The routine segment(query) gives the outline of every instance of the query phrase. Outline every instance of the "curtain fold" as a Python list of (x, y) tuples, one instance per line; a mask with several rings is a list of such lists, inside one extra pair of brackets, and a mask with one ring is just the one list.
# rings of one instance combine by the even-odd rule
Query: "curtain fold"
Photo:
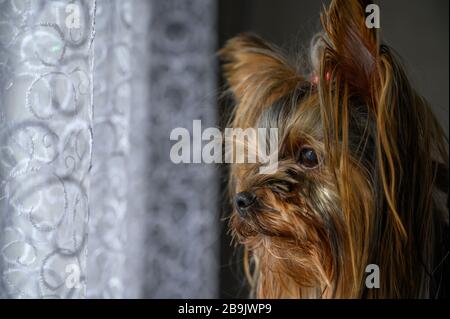
[(133, 214), (127, 211), (127, 188), (128, 184), (127, 161), (129, 164), (129, 134), (131, 94), (131, 53), (133, 36), (131, 24), (133, 1), (122, 1), (98, 0), (96, 14), (95, 61), (94, 76), (93, 163), (91, 173), (90, 212), (88, 254), (88, 298), (123, 298), (126, 284), (124, 279), (127, 244), (127, 235), (126, 222)]
[(169, 156), (171, 146), (174, 142), (169, 140), (171, 130), (181, 126), (192, 132), (193, 120), (201, 120), (203, 128), (217, 126), (215, 57), (216, 37), (215, 23), (216, 17), (216, 1), (206, 0), (184, 1), (177, 0), (151, 1), (151, 12), (149, 38), (150, 42), (149, 53), (150, 68), (149, 81), (149, 101), (147, 109), (148, 137), (147, 141), (149, 158), (146, 180), (148, 192), (146, 208), (146, 250), (144, 286), (144, 295), (149, 297), (168, 298), (197, 298), (217, 296), (218, 284), (219, 237), (217, 188), (218, 181), (216, 168), (212, 165), (198, 164), (173, 164)]
[(6, 298), (77, 298), (85, 296), (86, 272), (86, 256), (89, 186), (89, 171), (91, 164), (92, 126), (92, 90), (94, 1), (76, 1), (66, 11), (68, 1), (11, 1), (0, 2), (0, 211), (0, 272), (0, 296)]

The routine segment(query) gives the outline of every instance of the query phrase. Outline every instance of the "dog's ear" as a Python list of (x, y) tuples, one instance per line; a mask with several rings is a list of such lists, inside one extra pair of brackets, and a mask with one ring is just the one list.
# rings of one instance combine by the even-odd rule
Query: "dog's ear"
[(377, 74), (376, 70), (379, 56), (379, 48), (378, 33), (376, 28), (368, 28), (366, 25), (366, 18), (365, 11), (369, 1), (359, 0), (333, 0), (328, 10), (322, 13), (321, 18), (325, 33), (324, 40), (325, 46), (322, 57), (322, 72), (324, 78), (338, 78), (346, 81), (350, 88), (363, 97), (369, 97), (374, 91), (372, 86), (377, 84), (376, 78)]
[(261, 108), (269, 105), (289, 92), (295, 89), (302, 79), (297, 73), (294, 67), (290, 65), (286, 58), (281, 52), (281, 50), (258, 37), (251, 34), (243, 34), (229, 40), (223, 48), (218, 52), (220, 57), (223, 62), (223, 70), (229, 89), (233, 95), (238, 105), (236, 111), (242, 116), (246, 117), (246, 122), (250, 124), (252, 115), (260, 114)]

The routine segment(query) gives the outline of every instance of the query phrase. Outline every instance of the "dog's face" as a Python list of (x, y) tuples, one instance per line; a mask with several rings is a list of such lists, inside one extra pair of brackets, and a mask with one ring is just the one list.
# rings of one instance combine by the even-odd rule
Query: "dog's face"
[[(282, 97), (266, 108), (252, 125), (256, 128), (279, 128), (278, 169), (274, 174), (259, 174), (259, 164), (235, 164), (233, 168), (234, 192), (234, 211), (231, 221), (231, 226), (238, 239), (259, 258), (262, 267), (269, 267), (274, 274), (279, 273), (281, 277), (276, 281), (282, 281), (281, 276), (289, 276), (303, 286), (325, 288), (320, 286), (329, 281), (335, 268), (333, 257), (338, 257), (340, 250), (345, 243), (346, 222), (342, 213), (341, 200), (336, 179), (337, 169), (328, 164), (318, 97), (314, 87), (303, 86), (296, 90), (308, 90), (299, 94), (295, 90), (286, 97)], [(353, 166), (353, 183), (359, 194), (371, 201), (370, 191), (362, 170)], [(359, 217), (349, 219), (356, 228)]]
[[(434, 160), (448, 166), (447, 145), (438, 125), (425, 103), (411, 88), (403, 72), (387, 48), (378, 44), (377, 35), (364, 27), (364, 9), (359, 1), (334, 1), (323, 17), (325, 32), (315, 45), (311, 58), (313, 63), (308, 76), (290, 64), (279, 50), (255, 36), (243, 35), (230, 40), (220, 53), (225, 62), (224, 71), (236, 105), (230, 125), (235, 128), (278, 128), (278, 169), (271, 174), (260, 174), (261, 164), (233, 164), (229, 175), (234, 209), (230, 224), (234, 237), (252, 253), (253, 265), (246, 265), (258, 297), (304, 297), (421, 296), (429, 293), (424, 272), (413, 264), (422, 262), (432, 267), (432, 247), (436, 236), (431, 225), (441, 218), (431, 214), (432, 191), (436, 169), (432, 164)], [(365, 267), (372, 262), (383, 268), (385, 288), (382, 292), (367, 292), (364, 286)], [(412, 194), (419, 197), (414, 200), (406, 197)]]
[[(340, 259), (350, 263), (351, 256), (341, 253), (351, 248), (348, 241), (349, 229), (354, 229), (361, 234), (367, 232), (359, 228), (370, 224), (368, 214), (373, 204), (373, 196), (368, 174), (373, 168), (373, 144), (372, 137), (364, 137), (364, 129), (370, 129), (367, 107), (361, 102), (352, 101), (353, 119), (349, 132), (351, 142), (347, 169), (352, 178), (347, 181), (348, 188), (352, 189), (352, 206), (359, 206), (347, 220), (342, 213), (343, 209), (339, 188), (342, 167), (333, 163), (327, 147), (317, 85), (299, 78), (298, 84), (287, 91), (273, 93), (261, 101), (261, 111), (254, 114), (250, 111), (242, 118), (236, 114), (234, 128), (278, 128), (278, 168), (273, 174), (260, 174), (260, 168), (263, 163), (234, 164), (232, 168), (233, 198), (234, 213), (231, 218), (231, 227), (238, 240), (246, 246), (263, 263), (262, 267), (270, 267), (272, 272), (292, 278), (304, 287), (315, 287), (317, 296), (321, 295), (326, 283), (330, 284), (334, 272), (339, 271)], [(357, 245), (364, 245), (358, 233), (354, 238)], [(252, 37), (239, 39), (246, 41), (261, 41)], [(363, 137), (367, 143), (362, 151)], [(252, 152), (253, 148), (246, 148), (246, 152)]]

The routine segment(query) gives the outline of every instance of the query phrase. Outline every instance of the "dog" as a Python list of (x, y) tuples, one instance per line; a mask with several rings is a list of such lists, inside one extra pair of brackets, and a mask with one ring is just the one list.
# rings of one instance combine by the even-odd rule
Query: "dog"
[[(228, 124), (234, 128), (278, 128), (278, 166), (275, 172), (266, 175), (259, 172), (260, 163), (236, 163), (230, 165), (229, 184), (233, 208), (229, 221), (230, 230), (236, 243), (244, 246), (245, 261), (243, 266), (254, 298), (441, 298), (447, 295), (448, 272), (448, 140), (426, 101), (412, 87), (398, 58), (391, 48), (380, 41), (379, 29), (366, 27), (365, 7), (369, 2), (354, 0), (334, 0), (321, 14), (323, 31), (314, 37), (307, 60), (309, 67), (303, 69), (293, 62), (277, 47), (252, 34), (243, 34), (229, 40), (219, 52), (227, 89), (235, 105)], [(367, 265), (374, 265), (380, 271), (376, 287), (368, 285)]]

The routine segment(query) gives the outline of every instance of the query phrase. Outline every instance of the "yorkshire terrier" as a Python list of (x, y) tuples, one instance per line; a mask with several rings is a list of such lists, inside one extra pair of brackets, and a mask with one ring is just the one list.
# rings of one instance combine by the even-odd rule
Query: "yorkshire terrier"
[[(320, 16), (324, 31), (312, 39), (308, 70), (300, 70), (276, 47), (253, 35), (244, 34), (229, 40), (219, 54), (223, 62), (224, 75), (235, 104), (230, 121), (232, 128), (279, 128), (278, 169), (269, 175), (259, 173), (260, 163), (231, 164), (229, 177), (234, 209), (230, 219), (230, 228), (236, 242), (245, 246), (244, 266), (254, 297), (261, 298), (435, 298), (445, 296), (448, 277), (448, 139), (427, 103), (413, 88), (392, 49), (380, 43), (378, 29), (366, 27), (365, 1), (351, 0), (333, 0)], [(375, 263), (379, 268), (379, 288), (366, 286), (366, 266)]]

